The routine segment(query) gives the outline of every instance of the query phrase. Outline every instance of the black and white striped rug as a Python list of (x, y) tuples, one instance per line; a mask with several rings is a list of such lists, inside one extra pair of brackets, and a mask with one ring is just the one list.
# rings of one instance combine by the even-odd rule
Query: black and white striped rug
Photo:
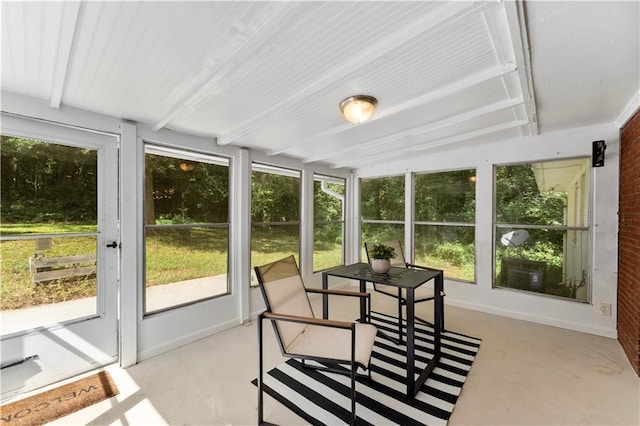
[[(442, 334), (442, 349), (440, 361), (414, 399), (406, 397), (406, 346), (395, 344), (381, 337), (376, 338), (372, 362), (372, 380), (358, 379), (356, 386), (358, 424), (367, 425), (409, 424), (422, 425), (447, 424), (480, 345), (479, 339), (447, 331)], [(350, 423), (350, 377), (332, 373), (326, 373), (302, 367), (299, 361), (291, 359), (267, 373), (264, 378), (266, 392), (310, 423), (316, 425), (332, 425)], [(416, 369), (423, 369), (433, 354), (433, 326), (416, 322)], [(373, 312), (371, 322), (381, 330), (392, 335), (397, 334), (397, 318)]]

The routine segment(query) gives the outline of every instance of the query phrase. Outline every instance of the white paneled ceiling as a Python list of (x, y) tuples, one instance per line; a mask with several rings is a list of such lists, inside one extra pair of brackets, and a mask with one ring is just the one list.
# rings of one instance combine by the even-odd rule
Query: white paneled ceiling
[[(64, 105), (192, 134), (214, 137), (219, 145), (233, 145), (351, 169), (408, 155), (415, 156), (442, 149), (615, 120), (640, 89), (639, 64), (638, 2), (522, 2), (518, 1), (370, 2), (177, 2), (2, 2), (2, 90), (47, 100), (53, 109)], [(343, 98), (357, 94), (374, 95), (380, 102), (370, 121), (357, 125), (345, 122), (337, 106)]]

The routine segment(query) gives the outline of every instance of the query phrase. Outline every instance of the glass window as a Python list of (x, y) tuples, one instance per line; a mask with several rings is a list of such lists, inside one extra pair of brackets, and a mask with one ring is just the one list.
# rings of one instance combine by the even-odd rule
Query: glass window
[[(14, 322), (13, 316), (3, 317), (3, 334), (43, 326), (97, 314), (96, 298), (97, 294), (96, 261), (98, 227), (97, 188), (98, 151), (94, 149), (75, 147), (37, 140), (1, 135), (0, 224), (0, 309), (4, 315), (12, 313), (21, 319)], [(78, 299), (74, 309), (58, 309), (46, 318), (36, 313), (27, 316), (28, 309), (48, 304), (52, 305)]]
[(473, 282), (475, 278), (475, 169), (464, 170), (419, 174), (414, 175), (415, 211), (415, 242), (414, 251), (415, 263), (444, 270), (445, 278)]
[(146, 285), (145, 300), (145, 312), (150, 313), (229, 293), (228, 272), (229, 224), (229, 159), (168, 149), (147, 145), (145, 149), (145, 281)]
[(405, 177), (403, 175), (368, 179), (361, 179), (361, 232), (362, 238), (361, 259), (366, 260), (366, 253), (364, 249), (364, 242), (404, 241), (405, 193)]
[(589, 158), (500, 166), (495, 167), (496, 192), (495, 213), (495, 263), (496, 271), (495, 286), (546, 294), (587, 302), (590, 292), (588, 259), (589, 247)]
[(300, 172), (296, 171), (257, 163), (253, 163), (252, 167), (251, 196), (251, 219), (252, 223), (251, 234), (251, 286), (258, 286), (253, 268), (282, 258), (294, 254), (299, 265), (300, 239)]
[(314, 239), (313, 270), (317, 271), (344, 264), (343, 248), (344, 232), (344, 221), (345, 179), (325, 176), (314, 174)]

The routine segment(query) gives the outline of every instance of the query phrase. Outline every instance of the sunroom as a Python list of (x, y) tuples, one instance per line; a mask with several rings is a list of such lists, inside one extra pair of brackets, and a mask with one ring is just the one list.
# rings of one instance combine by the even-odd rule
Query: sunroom
[[(640, 106), (640, 10), (638, 2), (2, 2), (1, 245), (2, 404), (42, 388), (108, 366), (129, 367), (142, 364), (177, 349), (254, 323), (266, 306), (253, 268), (293, 254), (306, 288), (321, 288), (324, 271), (368, 260), (363, 243), (400, 241), (407, 261), (444, 271), (445, 317), (451, 312), (453, 332), (463, 317), (484, 314), (503, 321), (521, 321), (610, 340), (631, 365), (624, 366), (626, 384), (640, 372), (640, 310), (637, 263), (637, 198), (638, 110)], [(343, 103), (351, 98), (369, 103), (371, 116), (351, 119)], [(332, 277), (329, 288), (356, 289), (356, 282)], [(431, 316), (433, 304), (416, 304), (416, 310)], [(369, 289), (375, 304), (390, 305)], [(358, 317), (350, 304), (341, 314)], [(217, 417), (212, 422), (245, 420)], [(194, 422), (173, 417), (166, 422)]]

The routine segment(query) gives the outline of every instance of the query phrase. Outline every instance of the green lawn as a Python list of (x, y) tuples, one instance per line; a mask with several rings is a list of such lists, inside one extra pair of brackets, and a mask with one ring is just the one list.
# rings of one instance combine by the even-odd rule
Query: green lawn
[[(227, 273), (227, 263), (228, 233), (226, 228), (194, 228), (162, 229), (157, 228), (148, 232), (146, 244), (146, 286), (159, 285), (203, 277)], [(29, 268), (29, 258), (36, 250), (35, 239), (4, 241), (0, 243), (0, 271), (2, 278), (0, 289), (1, 310), (16, 309), (92, 296), (96, 295), (96, 278), (71, 279), (32, 284)], [(289, 228), (279, 227), (265, 228), (255, 227), (252, 231), (252, 243), (251, 260), (252, 266), (262, 265), (293, 254), (298, 262), (298, 226)], [(91, 237), (53, 238), (52, 249), (43, 251), (46, 257), (92, 253), (96, 253), (96, 237)], [(94, 225), (2, 225), (0, 231), (4, 235), (51, 234), (95, 231)], [(314, 272), (341, 264), (341, 246), (333, 241), (315, 242), (313, 264)], [(474, 281), (473, 264), (456, 266), (436, 257), (429, 256), (423, 259), (417, 259), (416, 263), (444, 269), (446, 277)]]
[[(146, 244), (146, 286), (151, 286), (215, 275), (225, 274), (227, 270), (227, 258), (228, 236), (226, 228), (156, 229), (148, 232)], [(2, 278), (0, 286), (0, 310), (18, 309), (49, 303), (54, 303), (96, 295), (96, 277), (69, 279), (36, 284), (32, 283), (29, 268), (29, 258), (36, 252), (35, 239), (4, 241), (0, 243), (0, 273)], [(252, 266), (261, 265), (295, 253), (298, 258), (298, 233), (254, 229), (253, 234)], [(96, 253), (96, 237), (53, 238), (51, 249), (42, 251), (46, 257)], [(94, 226), (46, 225), (3, 225), (0, 231), (3, 235), (52, 234), (63, 232), (91, 232), (95, 230)], [(341, 248), (337, 243), (318, 243), (314, 252), (314, 271), (338, 265), (341, 258)]]
[(425, 256), (424, 258), (416, 259), (416, 264), (443, 270), (446, 279), (454, 279), (466, 281), (475, 282), (475, 267), (473, 263), (456, 266), (444, 259), (432, 256)]
[[(15, 309), (87, 297), (96, 295), (96, 277), (60, 280), (36, 284), (32, 283), (29, 267), (29, 258), (36, 252), (35, 240), (0, 241), (0, 274), (2, 278), (0, 286), (0, 300), (2, 310)], [(43, 251), (47, 257), (72, 255), (96, 252), (96, 237), (71, 237), (54, 239), (52, 249)]]

